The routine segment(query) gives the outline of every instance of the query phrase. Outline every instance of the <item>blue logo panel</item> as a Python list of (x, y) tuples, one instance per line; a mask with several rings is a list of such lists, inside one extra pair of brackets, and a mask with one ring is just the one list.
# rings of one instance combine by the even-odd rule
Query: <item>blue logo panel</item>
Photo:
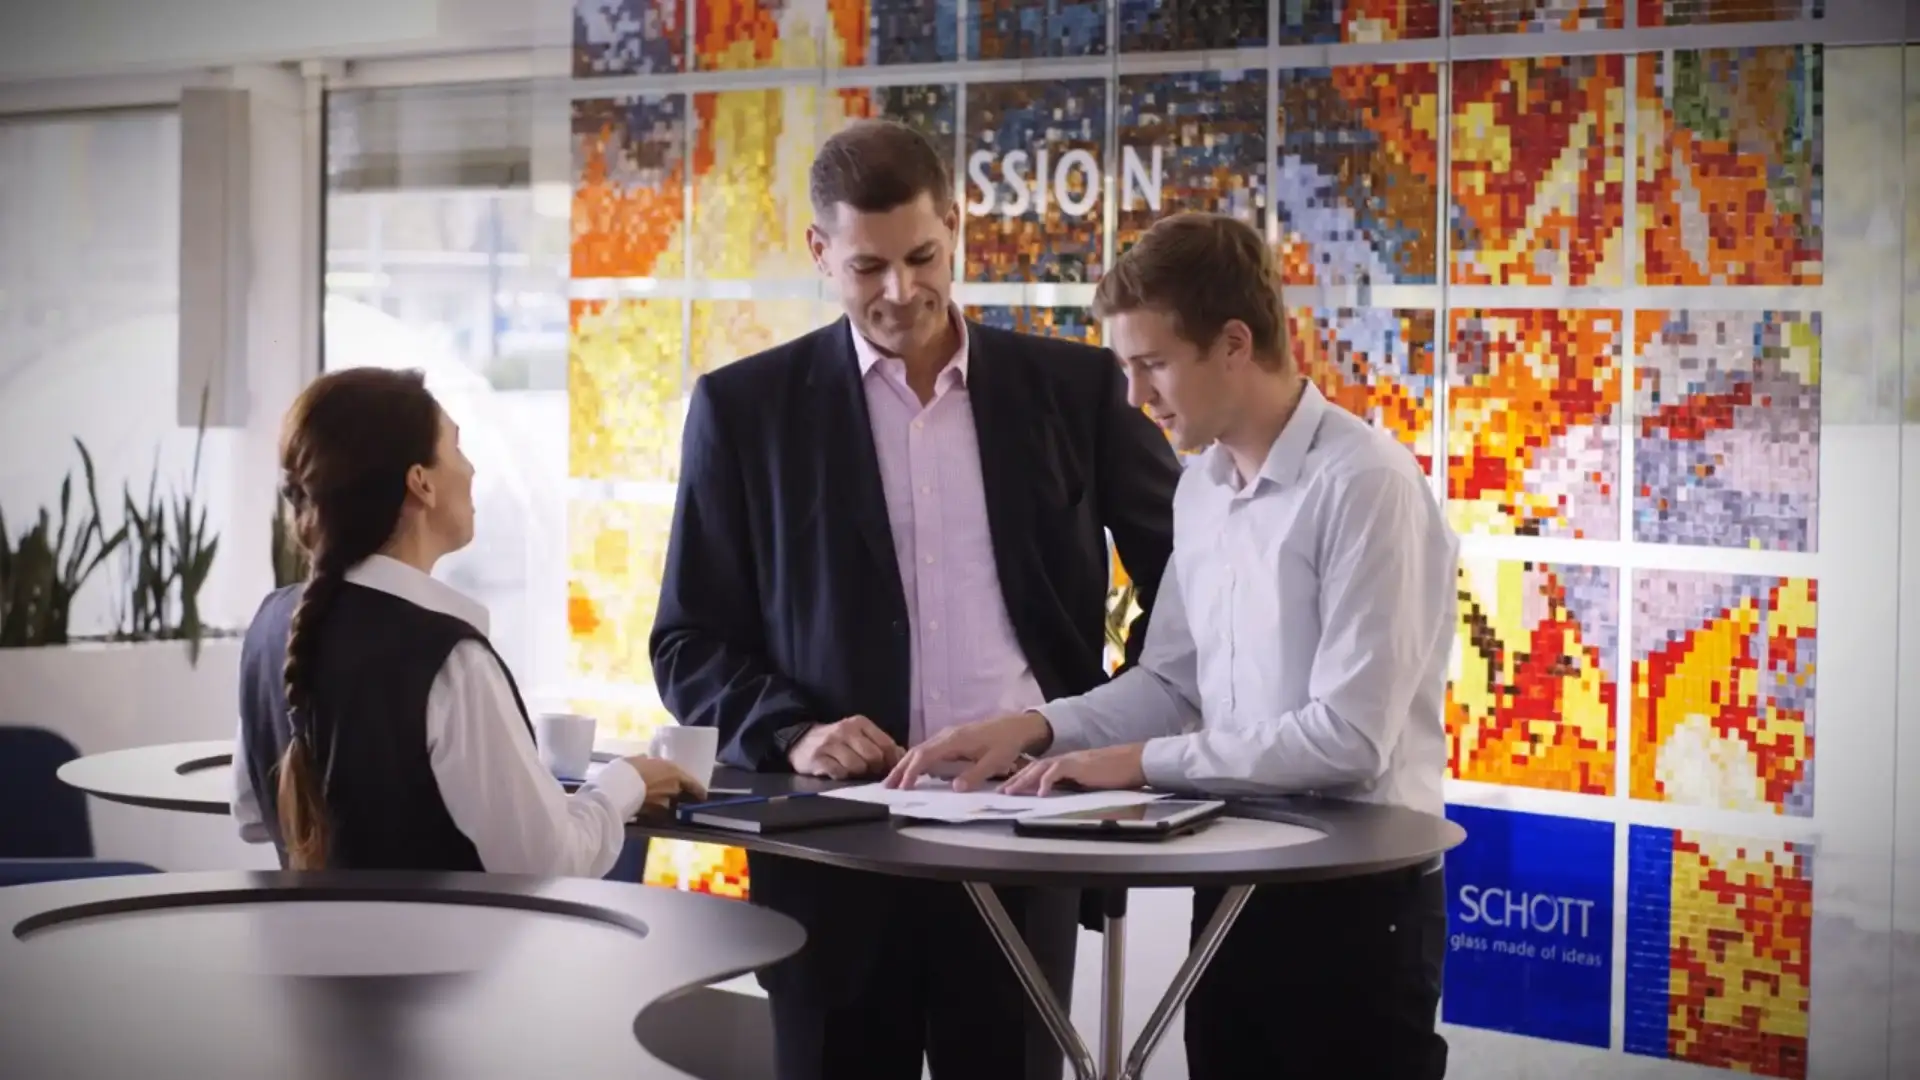
[(1604, 1048), (1609, 1045), (1614, 905), (1614, 827), (1612, 823), (1450, 804), (1446, 815), (1468, 831), (1466, 843), (1446, 856), (1449, 926), (1442, 1018), (1449, 1023)]

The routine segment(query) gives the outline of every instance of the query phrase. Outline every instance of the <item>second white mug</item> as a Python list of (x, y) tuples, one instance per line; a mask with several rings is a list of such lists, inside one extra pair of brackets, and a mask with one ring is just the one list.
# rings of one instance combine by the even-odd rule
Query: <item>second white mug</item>
[(597, 724), (594, 718), (578, 714), (554, 712), (537, 715), (534, 722), (536, 747), (542, 764), (561, 780), (579, 781), (584, 779), (591, 762)]
[(703, 787), (710, 787), (717, 759), (718, 733), (714, 727), (699, 727), (670, 724), (656, 730), (649, 744), (648, 755), (674, 763)]

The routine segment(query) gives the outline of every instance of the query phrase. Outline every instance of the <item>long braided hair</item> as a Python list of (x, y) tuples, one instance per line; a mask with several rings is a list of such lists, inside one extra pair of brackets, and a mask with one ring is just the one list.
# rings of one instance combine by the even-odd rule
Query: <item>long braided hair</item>
[(316, 658), (320, 627), (344, 586), (346, 571), (383, 548), (396, 531), (407, 495), (409, 470), (434, 465), (442, 415), (420, 372), (357, 367), (324, 375), (305, 388), (285, 417), (280, 440), (282, 494), (293, 514), (293, 535), (308, 557), (309, 575), (290, 623), (283, 674), (292, 737), (277, 765), (277, 810), (282, 839), (291, 869), (321, 869), (328, 863), (331, 833), (315, 742)]

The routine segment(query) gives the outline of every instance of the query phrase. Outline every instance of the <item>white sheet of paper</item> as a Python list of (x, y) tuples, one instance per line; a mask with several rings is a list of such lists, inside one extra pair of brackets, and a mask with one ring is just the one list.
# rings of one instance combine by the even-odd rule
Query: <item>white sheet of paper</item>
[(1162, 794), (1127, 791), (1109, 791), (1033, 796), (1008, 796), (991, 790), (961, 793), (952, 791), (948, 780), (923, 776), (912, 790), (889, 789), (878, 783), (827, 791), (827, 796), (890, 806), (893, 816), (955, 824), (991, 821), (1008, 821), (1021, 818), (1138, 805), (1166, 797)]

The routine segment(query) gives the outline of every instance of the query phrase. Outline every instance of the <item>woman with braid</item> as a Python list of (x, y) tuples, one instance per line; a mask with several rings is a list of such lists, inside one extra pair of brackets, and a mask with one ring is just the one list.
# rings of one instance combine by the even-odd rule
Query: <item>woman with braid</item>
[(429, 576), (438, 559), (469, 544), (473, 534), (472, 467), (460, 449), (458, 428), (436, 403), (418, 373), (354, 368), (322, 376), (303, 392), (284, 420), (280, 449), (284, 490), (312, 570), (308, 582), (276, 591), (264, 601), (247, 632), (243, 650), (233, 806), (243, 839), (275, 843), (287, 868), (467, 871), (598, 877), (610, 871), (622, 848), (625, 822), (641, 806), (705, 793), (672, 763), (641, 756), (615, 762), (570, 797), (538, 760), (528, 718), (513, 679), (488, 642), (486, 608)]

